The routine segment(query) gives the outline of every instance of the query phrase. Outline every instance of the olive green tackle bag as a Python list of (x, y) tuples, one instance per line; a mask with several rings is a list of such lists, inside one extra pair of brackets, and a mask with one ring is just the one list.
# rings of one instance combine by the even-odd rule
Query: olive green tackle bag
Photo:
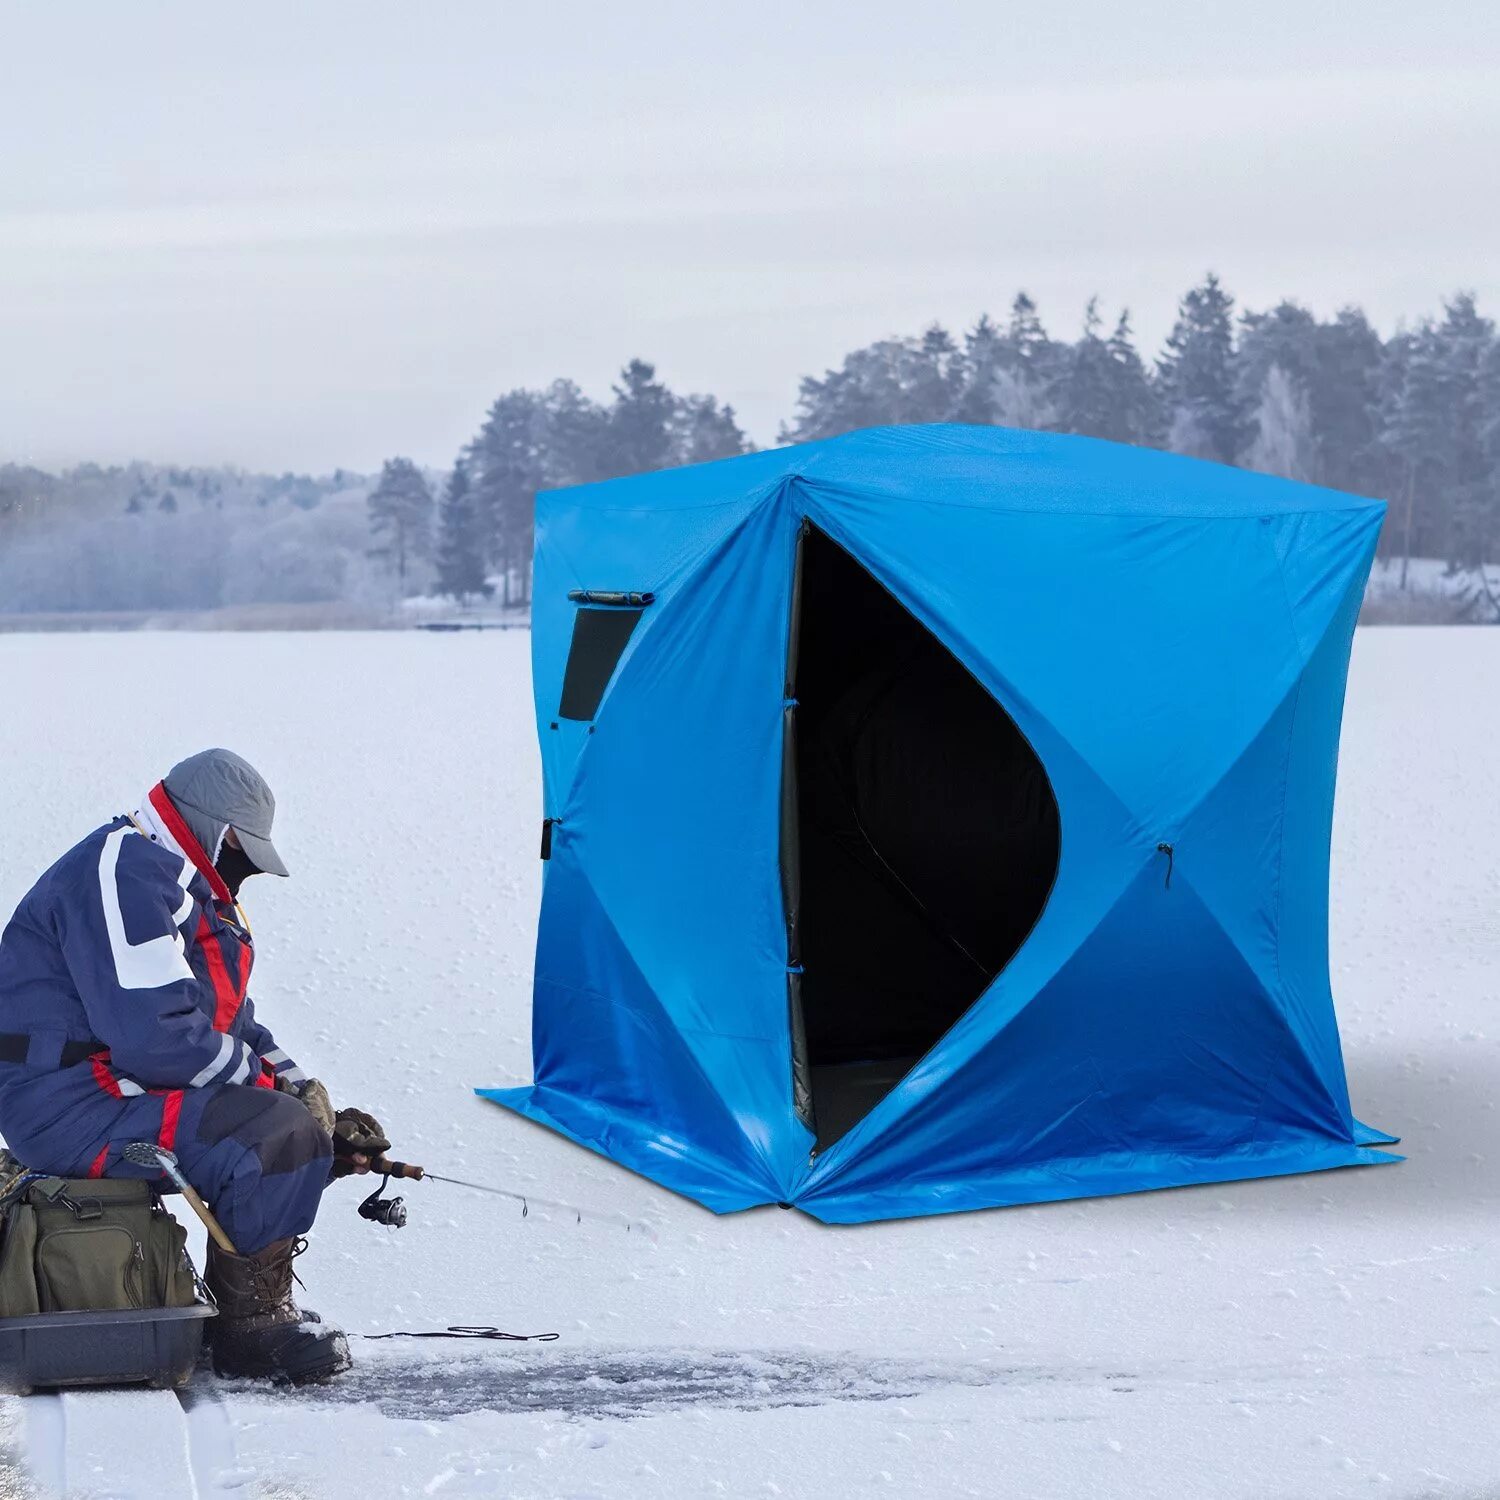
[(197, 1283), (186, 1250), (186, 1234), (145, 1181), (43, 1177), (18, 1186), (0, 1202), (0, 1317), (11, 1318), (41, 1313), (187, 1307), (195, 1303)]

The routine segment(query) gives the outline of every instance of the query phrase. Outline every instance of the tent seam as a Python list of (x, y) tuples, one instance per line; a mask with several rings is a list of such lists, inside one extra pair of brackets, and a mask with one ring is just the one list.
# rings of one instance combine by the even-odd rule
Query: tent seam
[[(1300, 672), (1293, 700), (1291, 720), (1282, 759), (1281, 784), (1277, 822), (1277, 855), (1275, 893), (1275, 944), (1273, 952), (1277, 993), (1284, 996), (1285, 984), (1282, 969), (1282, 932), (1283, 928), (1286, 803), (1290, 779), (1289, 773), (1304, 678)], [(1253, 1142), (1257, 1137), (1271, 1080), (1275, 1072), (1275, 1058), (1268, 1065), (1250, 1136)], [(1327, 1093), (1318, 1070), (1304, 1050), (1298, 1046), (1323, 1092)], [(1284, 1025), (1284, 1033), (1296, 1047), (1298, 1039), (1290, 1025)], [(1273, 1000), (1273, 1006), (1286, 1022), (1280, 1005)]]

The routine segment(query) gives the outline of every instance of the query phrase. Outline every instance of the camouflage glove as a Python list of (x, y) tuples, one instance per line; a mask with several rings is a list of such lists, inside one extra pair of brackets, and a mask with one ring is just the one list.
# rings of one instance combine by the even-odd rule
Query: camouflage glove
[(325, 1086), (315, 1078), (309, 1078), (296, 1085), (278, 1077), (275, 1084), (278, 1091), (288, 1092), (301, 1100), (320, 1126), (330, 1135), (334, 1133), (335, 1117), (331, 1101)]
[(390, 1150), (392, 1144), (385, 1136), (379, 1123), (373, 1116), (363, 1111), (347, 1108), (338, 1110), (332, 1132), (335, 1156), (330, 1176), (335, 1179), (354, 1173), (363, 1173), (370, 1170), (369, 1163)]

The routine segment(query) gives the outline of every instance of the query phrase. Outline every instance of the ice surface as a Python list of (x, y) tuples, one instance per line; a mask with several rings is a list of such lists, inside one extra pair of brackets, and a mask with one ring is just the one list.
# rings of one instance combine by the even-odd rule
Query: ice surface
[(563, 1339), (529, 1347), (357, 1342), (349, 1384), (297, 1397), (225, 1388), (246, 1496), (795, 1496), (1479, 1496), (1500, 1491), (1500, 1234), (1496, 1228), (1500, 1079), (1500, 773), (1496, 773), (1500, 631), (1387, 628), (1359, 633), (1344, 742), (1333, 891), (1333, 965), (1356, 1112), (1404, 1136), (1402, 1166), (837, 1230), (776, 1208), (722, 1220), (471, 1096), (470, 1087), (526, 1081), (539, 818), (525, 634), (0, 636), (0, 905), (6, 913), (43, 866), (194, 748), (226, 743), (262, 766), (279, 796), (277, 836), (295, 878), (246, 887), (260, 950), (253, 993), (284, 1045), (344, 1102), (374, 1109), (407, 1160), (652, 1223), (658, 1240), (434, 1183), (403, 1184), (411, 1225), (390, 1233), (355, 1217), (365, 1185), (335, 1185), (300, 1270), (312, 1305), (355, 1333), (482, 1322)]

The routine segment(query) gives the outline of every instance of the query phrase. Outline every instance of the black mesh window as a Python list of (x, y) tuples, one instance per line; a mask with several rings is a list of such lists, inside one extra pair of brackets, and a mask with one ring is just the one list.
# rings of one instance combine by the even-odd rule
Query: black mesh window
[(588, 721), (595, 717), (601, 700), (620, 658), (643, 611), (639, 609), (613, 608), (582, 608), (577, 612), (563, 684), (559, 718)]

